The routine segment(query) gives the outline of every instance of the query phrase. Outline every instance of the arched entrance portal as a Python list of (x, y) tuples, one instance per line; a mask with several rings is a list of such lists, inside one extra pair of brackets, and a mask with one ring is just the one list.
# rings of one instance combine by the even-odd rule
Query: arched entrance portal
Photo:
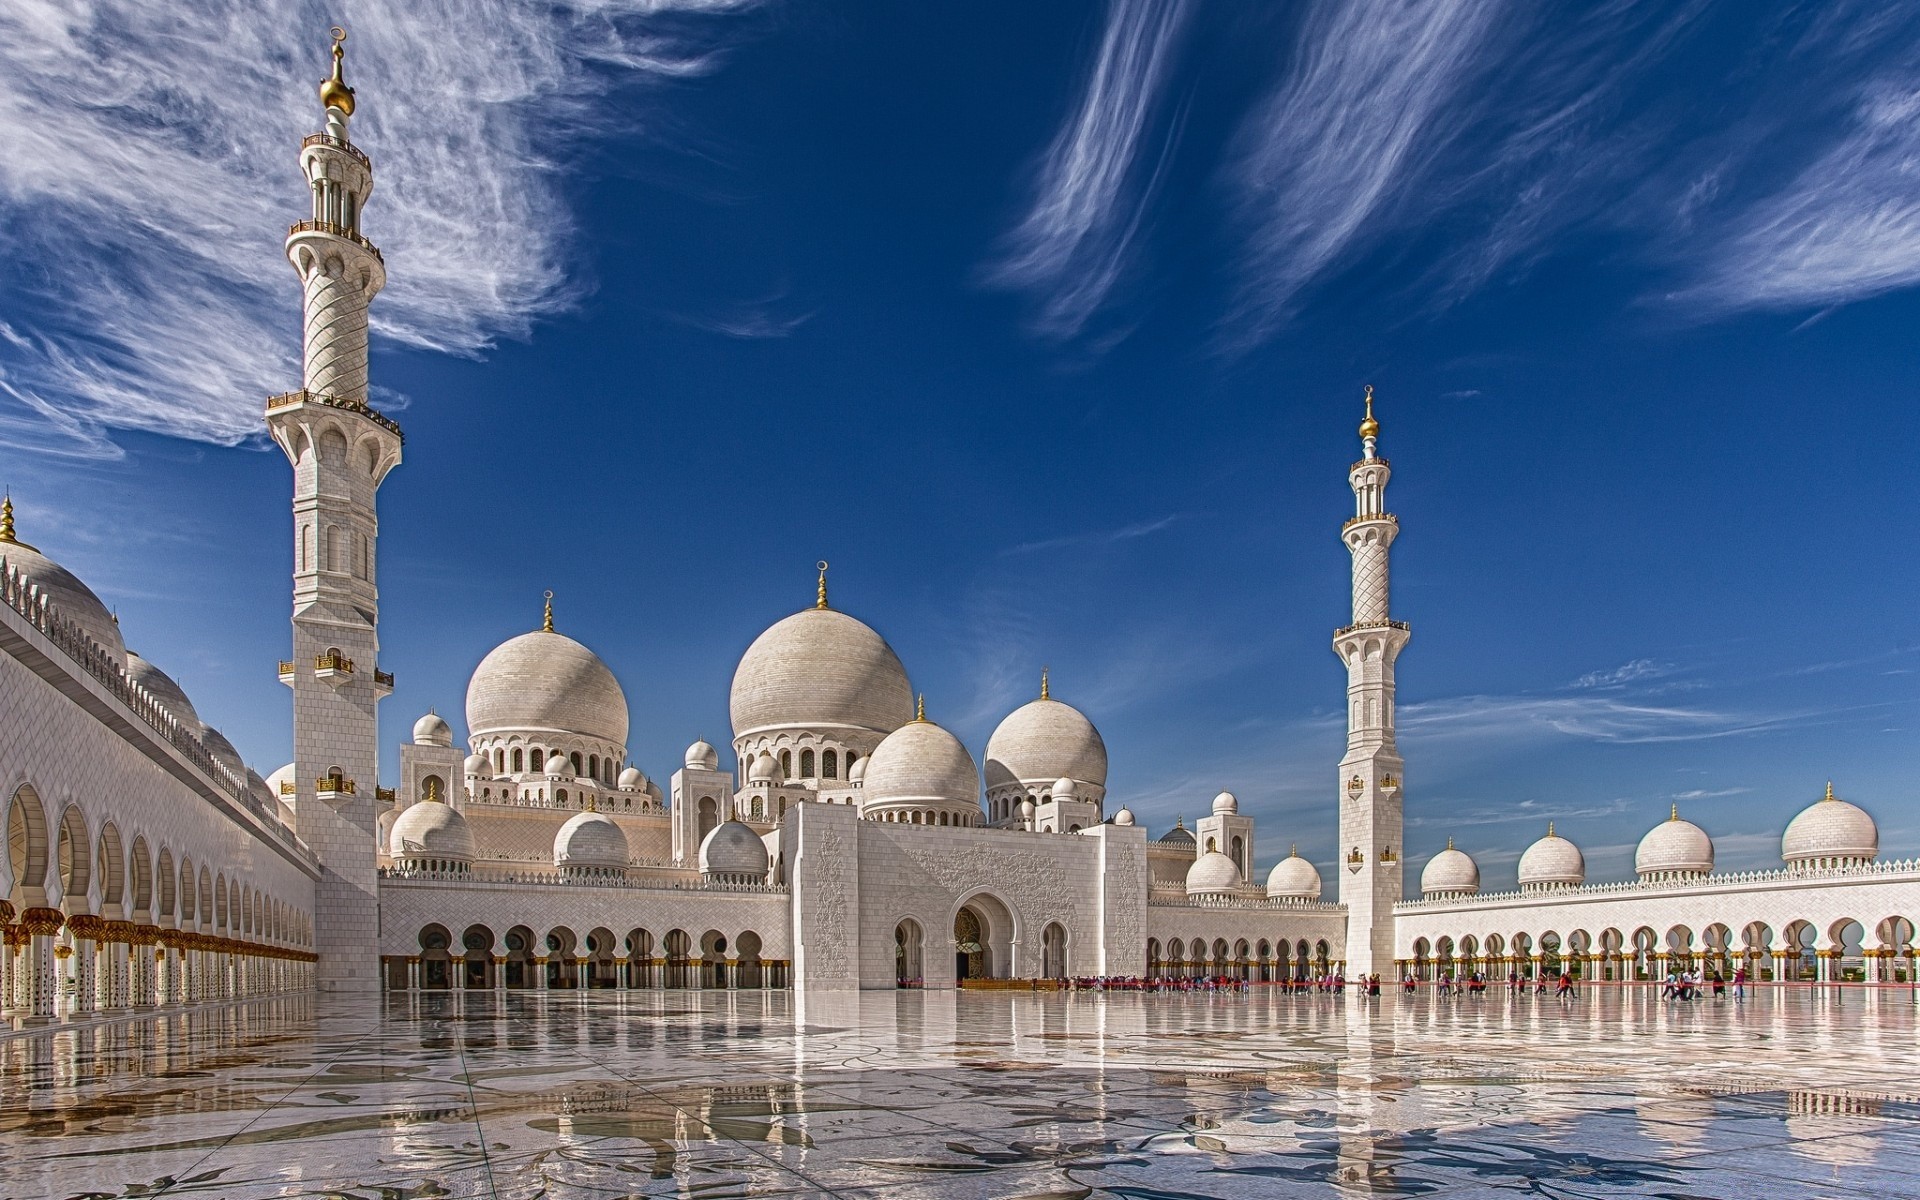
[(988, 894), (978, 894), (967, 900), (955, 914), (953, 925), (955, 976), (956, 984), (971, 979), (1008, 978), (1015, 976), (1014, 923), (1011, 911), (996, 898)]
[(986, 932), (978, 913), (970, 907), (963, 907), (956, 917), (954, 927), (955, 951), (955, 977), (957, 981), (990, 977), (990, 951), (986, 944)]

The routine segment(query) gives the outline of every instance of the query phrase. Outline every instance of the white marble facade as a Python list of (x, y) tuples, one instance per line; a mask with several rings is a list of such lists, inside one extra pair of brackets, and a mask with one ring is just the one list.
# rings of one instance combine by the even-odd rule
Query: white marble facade
[(367, 406), (366, 310), (386, 280), (384, 262), (359, 225), (374, 183), (371, 163), (349, 138), (354, 99), (336, 47), (334, 76), (321, 86), (326, 124), (299, 151), (314, 207), (286, 239), (306, 303), (304, 388), (269, 400), (267, 423), (293, 468), (293, 657), (278, 666), (292, 694), (294, 760), (263, 780), (167, 676), (124, 646), (114, 617), (83, 582), (16, 534), (10, 500), (0, 514), (0, 774), (6, 785), (9, 852), (0, 868), (0, 1006), (26, 1022), (71, 1010), (183, 1002), (297, 988), (949, 988), (964, 980), (1223, 974), (1258, 981), (1352, 974), (1577, 973), (1591, 979), (1650, 978), (1681, 967), (1747, 968), (1758, 978), (1912, 977), (1920, 865), (1881, 862), (1873, 818), (1828, 790), (1783, 835), (1781, 870), (1716, 874), (1711, 836), (1673, 811), (1646, 836), (1633, 882), (1589, 884), (1577, 845), (1552, 830), (1523, 857), (1518, 892), (1486, 896), (1468, 851), (1450, 846), (1424, 865), (1419, 900), (1405, 898), (1405, 765), (1395, 738), (1395, 670), (1411, 629), (1390, 615), (1389, 550), (1398, 532), (1370, 396), (1349, 481), (1356, 508), (1339, 533), (1352, 558), (1352, 623), (1333, 636), (1347, 679), (1348, 740), (1326, 816), (1337, 883), (1330, 898), (1309, 856), (1257, 863), (1255, 822), (1230, 791), (1154, 839), (1109, 793), (1107, 747), (1096, 726), (1039, 675), (1036, 697), (1008, 713), (978, 756), (930, 717), (882, 633), (832, 604), (822, 562), (811, 602), (756, 637), (733, 671), (730, 737), (695, 742), (662, 782), (629, 760), (627, 703), (615, 671), (553, 620), (480, 655), (465, 697), (465, 743), (436, 711), (415, 721), (391, 789), (379, 786), (376, 710), (395, 684), (378, 666), (377, 488), (400, 460), (400, 428)]

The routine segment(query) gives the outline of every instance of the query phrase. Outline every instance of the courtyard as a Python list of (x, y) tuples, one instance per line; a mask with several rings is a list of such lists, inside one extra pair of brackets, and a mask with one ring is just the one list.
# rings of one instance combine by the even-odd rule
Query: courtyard
[(1250, 994), (874, 992), (817, 998), (785, 992), (417, 993), (352, 1003), (305, 996), (16, 1034), (5, 1040), (0, 1197), (447, 1197), (808, 1196), (942, 1198), (1321, 1196), (1780, 1197), (1920, 1194), (1920, 1057), (1909, 990), (1771, 988), (1746, 1001), (1663, 1002), (1651, 988), (1591, 989), (1570, 1005), (1547, 996), (1301, 996), (1256, 987)]

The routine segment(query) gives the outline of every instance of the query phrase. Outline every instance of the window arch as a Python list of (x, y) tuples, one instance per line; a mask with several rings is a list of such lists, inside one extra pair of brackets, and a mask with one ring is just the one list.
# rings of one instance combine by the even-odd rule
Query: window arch
[(837, 756), (835, 750), (829, 749), (822, 753), (821, 777), (828, 779), (837, 779)]
[(590, 777), (597, 779), (601, 778), (600, 764), (598, 754), (589, 755), (588, 764), (588, 773)]
[(516, 773), (520, 773), (525, 770), (523, 749), (515, 748), (512, 752), (512, 770)]
[(570, 756), (569, 760), (573, 769), (575, 777), (580, 777), (584, 774), (581, 752), (575, 751)]
[(815, 758), (814, 751), (810, 749), (803, 749), (800, 755), (800, 778), (815, 778)]
[(545, 754), (541, 748), (535, 748), (530, 751), (530, 769), (534, 772), (539, 772), (543, 769)]
[(779, 762), (783, 780), (792, 778), (792, 758), (791, 751), (783, 750), (780, 755)]

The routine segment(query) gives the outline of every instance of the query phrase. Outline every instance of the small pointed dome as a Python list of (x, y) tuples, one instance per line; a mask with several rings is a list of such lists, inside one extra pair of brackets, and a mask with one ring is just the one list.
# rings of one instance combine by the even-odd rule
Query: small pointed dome
[(932, 806), (978, 806), (979, 774), (968, 751), (952, 733), (922, 717), (904, 725), (884, 738), (868, 758), (869, 767), (863, 782), (862, 808), (885, 804), (922, 804)]
[(763, 882), (768, 870), (769, 858), (765, 843), (749, 826), (737, 820), (730, 820), (715, 826), (701, 843), (698, 853), (699, 869), (704, 876), (725, 878), (740, 881)]
[(1156, 840), (1157, 844), (1191, 846), (1196, 844), (1192, 833), (1184, 827), (1183, 818), (1177, 818), (1176, 826)]
[(1102, 737), (1088, 718), (1077, 709), (1050, 696), (1043, 685), (1043, 695), (1010, 713), (991, 734), (986, 748), (984, 774), (987, 788), (995, 789), (1016, 784), (1042, 786), (1063, 776), (1104, 791), (1108, 769), (1108, 754)]
[(1446, 849), (1433, 856), (1422, 871), (1420, 884), (1423, 897), (1434, 897), (1472, 895), (1479, 891), (1480, 877), (1477, 864), (1469, 855), (1455, 848), (1450, 837)]
[(472, 754), (465, 759), (463, 768), (466, 775), (477, 779), (488, 780), (494, 777), (493, 767), (489, 758), (483, 754)]
[(574, 777), (575, 773), (568, 758), (559, 752), (553, 752), (546, 757), (543, 772), (547, 779), (565, 779)]
[(1230, 857), (1218, 851), (1209, 851), (1199, 857), (1189, 869), (1186, 878), (1186, 892), (1190, 896), (1231, 894), (1238, 891), (1243, 882), (1239, 869)]
[(1231, 791), (1221, 791), (1212, 802), (1212, 812), (1215, 816), (1236, 815), (1238, 810), (1237, 799)]
[(439, 801), (421, 801), (406, 808), (393, 822), (389, 837), (389, 853), (393, 858), (405, 861), (425, 859), (469, 863), (476, 857), (475, 839), (464, 817), (450, 805)]
[(1027, 820), (1031, 820), (1036, 814), (1037, 809), (1033, 801), (1029, 798), (1021, 801), (1018, 810), (1020, 817)]
[(1112, 823), (1118, 826), (1129, 827), (1135, 825), (1135, 816), (1129, 808), (1123, 806), (1113, 816)]
[(70, 571), (15, 536), (11, 499), (7, 497), (0, 505), (0, 559), (31, 583), (45, 599), (49, 610), (70, 622), (82, 633), (101, 647), (116, 665), (126, 665), (127, 652), (115, 617), (90, 588)]
[(691, 744), (687, 749), (684, 758), (685, 768), (699, 770), (717, 770), (719, 756), (716, 748), (702, 738)]
[(618, 825), (605, 814), (589, 810), (578, 813), (562, 825), (555, 838), (553, 852), (555, 865), (565, 870), (600, 872), (624, 871), (628, 864), (629, 852), (625, 835)]
[(864, 784), (868, 765), (868, 761), (865, 757), (856, 760), (848, 770), (847, 775), (849, 782)]
[[(183, 689), (169, 676), (137, 654), (128, 651), (126, 658), (128, 676), (143, 687), (182, 725), (191, 730), (196, 729), (202, 721)], [(5, 545), (0, 545), (0, 553), (6, 550)]]
[(615, 785), (622, 791), (639, 791), (644, 790), (647, 783), (647, 777), (637, 767), (629, 766), (620, 771)]
[(1287, 858), (1277, 863), (1267, 876), (1266, 891), (1269, 898), (1300, 900), (1316, 900), (1321, 896), (1322, 884), (1320, 875), (1311, 862), (1300, 857), (1295, 846)]
[(748, 781), (753, 783), (766, 782), (779, 782), (779, 770), (777, 762), (769, 752), (761, 751), (755, 758), (749, 770)]
[(1071, 800), (1076, 799), (1078, 795), (1079, 785), (1071, 778), (1062, 777), (1056, 780), (1049, 790), (1051, 797), (1057, 801)]
[(412, 735), (413, 744), (449, 747), (453, 744), (453, 732), (448, 723), (431, 710), (414, 723)]
[(247, 769), (238, 751), (224, 735), (210, 725), (202, 722), (198, 731), (199, 738), (215, 761), (232, 773), (236, 780), (245, 781)]
[(1830, 782), (1824, 798), (1798, 813), (1787, 828), (1782, 840), (1782, 857), (1789, 864), (1799, 866), (1851, 866), (1872, 862), (1878, 854), (1878, 827), (1869, 814), (1854, 804), (1836, 797)]
[(1547, 835), (1530, 845), (1521, 857), (1518, 869), (1518, 881), (1522, 891), (1534, 891), (1562, 887), (1578, 887), (1584, 882), (1585, 868), (1583, 854), (1574, 843), (1558, 835), (1550, 822)]
[(1652, 880), (1674, 877), (1688, 877), (1710, 874), (1714, 867), (1714, 849), (1711, 839), (1704, 830), (1690, 821), (1680, 818), (1674, 805), (1669, 820), (1656, 826), (1645, 835), (1636, 849), (1635, 870), (1643, 879)]

